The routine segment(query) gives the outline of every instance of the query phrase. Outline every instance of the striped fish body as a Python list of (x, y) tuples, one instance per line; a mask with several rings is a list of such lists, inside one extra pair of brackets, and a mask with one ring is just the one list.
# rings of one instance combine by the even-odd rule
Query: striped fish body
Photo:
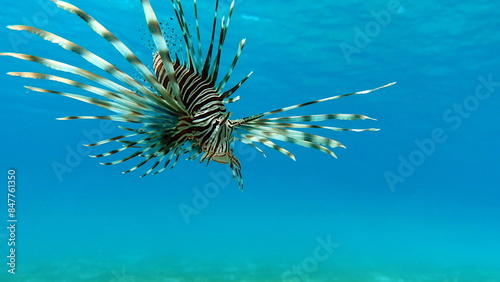
[[(233, 161), (237, 162), (232, 151), (232, 144), (234, 140), (232, 136), (233, 128), (228, 119), (230, 115), (227, 111), (220, 93), (218, 91), (210, 81), (188, 68), (178, 63), (173, 63), (173, 65), (180, 91), (180, 99), (187, 112), (179, 112), (180, 119), (175, 129), (178, 135), (173, 136), (173, 140), (182, 140), (182, 142), (193, 142), (193, 147), (198, 149), (198, 153), (205, 152), (200, 161), (207, 159), (226, 164)], [(158, 80), (166, 89), (170, 89), (169, 81), (163, 63), (159, 54), (155, 54), (153, 63), (156, 76)]]
[[(180, 156), (187, 155), (187, 160), (213, 161), (229, 165), (241, 189), (243, 185), (240, 163), (234, 154), (233, 147), (236, 141), (253, 147), (265, 156), (264, 151), (258, 146), (265, 146), (284, 154), (295, 161), (295, 156), (285, 148), (275, 142), (290, 143), (317, 150), (336, 157), (331, 148), (345, 147), (341, 142), (303, 131), (311, 128), (329, 131), (346, 131), (357, 132), (378, 130), (373, 128), (353, 129), (313, 124), (330, 120), (356, 120), (373, 119), (366, 116), (357, 114), (325, 114), (272, 117), (277, 114), (314, 104), (354, 95), (366, 94), (395, 84), (391, 83), (376, 88), (334, 96), (274, 110), (239, 119), (230, 120), (231, 114), (224, 105), (237, 101), (239, 97), (231, 97), (253, 73), (250, 73), (234, 86), (226, 90), (226, 85), (230, 78), (247, 40), (241, 40), (234, 58), (225, 75), (219, 77), (219, 66), (225, 40), (234, 8), (233, 0), (226, 17), (219, 18), (219, 0), (215, 0), (215, 6), (209, 44), (207, 48), (202, 48), (201, 32), (199, 27), (197, 2), (194, 0), (194, 32), (190, 29), (180, 0), (170, 0), (183, 38), (183, 49), (177, 53), (170, 52), (153, 8), (148, 0), (141, 0), (146, 22), (156, 49), (152, 57), (153, 68), (149, 69), (129, 48), (106, 28), (84, 11), (64, 1), (51, 0), (60, 8), (74, 14), (87, 23), (92, 30), (111, 44), (129, 63), (141, 77), (142, 82), (121, 70), (107, 60), (71, 41), (44, 30), (22, 25), (7, 26), (12, 30), (27, 31), (66, 50), (76, 53), (91, 64), (109, 74), (112, 80), (76, 66), (42, 57), (16, 53), (0, 53), (0, 56), (8, 56), (37, 63), (57, 72), (56, 74), (27, 72), (8, 72), (13, 76), (54, 81), (84, 90), (89, 95), (84, 95), (30, 86), (25, 87), (33, 91), (60, 95), (104, 108), (114, 113), (106, 116), (68, 116), (59, 120), (86, 119), (103, 119), (140, 125), (135, 128), (121, 127), (126, 133), (91, 144), (86, 146), (97, 146), (109, 143), (119, 143), (119, 148), (90, 157), (106, 157), (123, 152), (132, 152), (127, 157), (101, 164), (112, 165), (139, 159), (139, 163), (123, 173), (134, 171), (148, 163), (151, 167), (140, 176), (158, 173), (175, 166)], [(65, 72), (82, 79), (77, 81), (64, 77)], [(93, 80), (97, 86), (85, 85), (84, 80)]]

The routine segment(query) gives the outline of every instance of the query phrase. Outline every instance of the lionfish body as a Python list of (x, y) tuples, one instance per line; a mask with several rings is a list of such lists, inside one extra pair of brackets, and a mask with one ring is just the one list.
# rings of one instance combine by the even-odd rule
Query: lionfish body
[(318, 122), (332, 119), (347, 120), (371, 119), (367, 116), (352, 114), (327, 114), (268, 118), (264, 117), (305, 106), (356, 94), (365, 94), (395, 84), (391, 83), (373, 89), (340, 95), (275, 110), (240, 119), (232, 120), (224, 104), (237, 101), (239, 97), (231, 98), (235, 91), (250, 77), (250, 73), (234, 86), (226, 90), (226, 86), (245, 44), (245, 39), (241, 40), (237, 52), (227, 73), (217, 82), (222, 51), (234, 6), (233, 2), (226, 17), (221, 18), (221, 25), (217, 28), (219, 0), (216, 1), (209, 47), (203, 55), (196, 0), (194, 6), (196, 40), (191, 34), (180, 0), (171, 0), (182, 35), (184, 54), (180, 56), (170, 52), (154, 11), (148, 0), (141, 0), (147, 24), (156, 48), (153, 58), (153, 69), (146, 67), (130, 49), (96, 20), (80, 9), (63, 1), (52, 0), (59, 7), (80, 17), (98, 34), (108, 41), (138, 72), (142, 81), (135, 79), (98, 55), (66, 39), (49, 32), (32, 27), (19, 25), (7, 27), (14, 30), (23, 30), (37, 35), (43, 39), (56, 44), (79, 55), (93, 65), (115, 78), (119, 83), (81, 68), (45, 58), (17, 53), (4, 53), (0, 54), (38, 63), (55, 70), (73, 74), (95, 82), (98, 86), (93, 86), (56, 75), (30, 72), (9, 72), (14, 76), (55, 81), (82, 89), (94, 95), (82, 95), (26, 86), (29, 90), (61, 95), (110, 110), (115, 114), (104, 116), (68, 116), (59, 120), (84, 119), (102, 119), (139, 124), (138, 128), (120, 127), (129, 133), (86, 145), (96, 146), (116, 141), (122, 145), (117, 149), (90, 157), (106, 157), (124, 151), (135, 150), (125, 158), (101, 164), (108, 165), (121, 163), (138, 157), (143, 159), (125, 173), (135, 170), (147, 163), (152, 164), (143, 175), (155, 174), (175, 165), (180, 156), (186, 154), (188, 160), (213, 161), (230, 165), (234, 177), (243, 189), (240, 163), (234, 154), (233, 148), (235, 141), (250, 145), (265, 155), (256, 143), (272, 148), (294, 159), (294, 154), (270, 140), (283, 141), (318, 150), (336, 157), (329, 148), (345, 147), (335, 140), (301, 131), (305, 129), (316, 128), (337, 131), (373, 131), (378, 129), (352, 129), (315, 125), (299, 122)]

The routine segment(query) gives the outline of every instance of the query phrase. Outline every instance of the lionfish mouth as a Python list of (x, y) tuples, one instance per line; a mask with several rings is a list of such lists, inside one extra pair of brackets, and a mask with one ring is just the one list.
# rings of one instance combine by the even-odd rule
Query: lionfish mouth
[(129, 132), (88, 145), (95, 146), (116, 142), (122, 146), (117, 149), (90, 157), (106, 157), (124, 151), (134, 151), (126, 157), (102, 165), (113, 165), (133, 159), (142, 158), (136, 165), (123, 173), (131, 172), (148, 163), (150, 167), (142, 176), (159, 173), (174, 166), (181, 155), (188, 154), (188, 160), (213, 161), (229, 165), (234, 178), (243, 189), (240, 163), (234, 154), (234, 142), (241, 142), (253, 147), (265, 155), (256, 144), (267, 146), (295, 160), (294, 154), (270, 140), (286, 142), (318, 150), (336, 157), (330, 148), (345, 147), (341, 143), (329, 138), (302, 131), (313, 128), (335, 131), (374, 131), (378, 129), (350, 129), (306, 123), (330, 120), (355, 120), (372, 119), (366, 116), (355, 114), (326, 114), (263, 118), (275, 114), (318, 103), (353, 95), (364, 94), (393, 85), (395, 82), (372, 89), (334, 96), (254, 115), (246, 118), (231, 120), (224, 104), (237, 101), (240, 97), (231, 97), (250, 76), (251, 72), (233, 87), (225, 88), (247, 40), (242, 39), (227, 73), (219, 79), (219, 66), (226, 37), (234, 7), (233, 1), (226, 17), (222, 17), (218, 25), (219, 0), (216, 0), (209, 46), (203, 49), (199, 24), (197, 2), (194, 0), (194, 12), (195, 34), (192, 35), (180, 0), (171, 1), (182, 36), (183, 45), (181, 58), (169, 50), (153, 8), (148, 0), (141, 0), (146, 22), (156, 50), (153, 55), (153, 69), (148, 68), (126, 45), (95, 19), (77, 7), (66, 2), (51, 0), (60, 8), (76, 15), (88, 24), (93, 31), (108, 41), (136, 70), (147, 85), (121, 70), (107, 60), (73, 42), (47, 31), (25, 25), (11, 25), (9, 29), (30, 32), (69, 51), (76, 53), (96, 67), (107, 72), (116, 82), (79, 67), (42, 57), (16, 53), (4, 53), (0, 54), (38, 63), (61, 73), (69, 73), (94, 82), (100, 86), (93, 86), (53, 74), (26, 72), (8, 72), (11, 76), (55, 81), (84, 90), (88, 95), (82, 95), (36, 87), (24, 86), (32, 91), (56, 94), (74, 99), (110, 110), (113, 114), (105, 116), (73, 116), (58, 118), (62, 120), (85, 119), (102, 119), (128, 123), (139, 124), (138, 128), (120, 127)]

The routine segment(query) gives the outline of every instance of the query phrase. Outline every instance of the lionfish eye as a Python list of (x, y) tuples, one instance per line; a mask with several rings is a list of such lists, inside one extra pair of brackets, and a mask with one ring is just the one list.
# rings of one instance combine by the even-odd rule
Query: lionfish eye
[[(27, 86), (31, 91), (55, 94), (71, 98), (109, 110), (111, 114), (103, 116), (67, 116), (58, 120), (91, 119), (101, 119), (138, 124), (138, 128), (120, 127), (125, 131), (121, 135), (99, 141), (86, 146), (97, 146), (115, 142), (119, 148), (90, 157), (107, 157), (124, 152), (130, 152), (126, 156), (102, 165), (112, 165), (132, 160), (139, 162), (123, 173), (134, 171), (146, 164), (150, 166), (141, 176), (156, 174), (174, 166), (181, 155), (187, 155), (188, 160), (213, 161), (229, 164), (233, 177), (243, 189), (240, 163), (234, 153), (232, 146), (234, 142), (240, 142), (253, 147), (264, 154), (258, 146), (265, 146), (284, 154), (295, 161), (295, 155), (274, 141), (286, 142), (314, 149), (336, 157), (331, 148), (344, 147), (340, 142), (323, 136), (309, 133), (303, 130), (314, 128), (329, 131), (377, 131), (373, 128), (359, 129), (349, 129), (309, 123), (331, 120), (360, 120), (372, 118), (357, 114), (327, 114), (292, 116), (282, 116), (281, 113), (314, 104), (354, 95), (368, 93), (395, 84), (391, 83), (376, 88), (339, 95), (274, 110), (239, 119), (229, 120), (231, 114), (224, 105), (240, 99), (232, 96), (250, 76), (251, 72), (234, 85), (226, 87), (245, 45), (246, 39), (241, 40), (226, 74), (219, 75), (222, 52), (235, 4), (232, 2), (225, 16), (219, 16), (218, 0), (215, 4), (211, 32), (203, 35), (199, 26), (197, 1), (194, 1), (194, 19), (187, 19), (180, 1), (171, 1), (176, 23), (182, 34), (179, 42), (174, 37), (170, 43), (164, 36), (173, 27), (159, 24), (154, 10), (148, 0), (141, 1), (146, 23), (156, 51), (152, 57), (153, 69), (148, 68), (133, 51), (98, 21), (77, 7), (64, 1), (53, 0), (58, 7), (77, 16), (90, 26), (93, 31), (106, 40), (123, 56), (139, 75), (139, 80), (116, 67), (112, 62), (113, 58), (103, 58), (73, 42), (50, 32), (24, 25), (11, 25), (9, 29), (30, 32), (68, 51), (74, 52), (93, 65), (109, 74), (108, 78), (66, 63), (41, 57), (16, 53), (0, 53), (0, 55), (35, 62), (53, 70), (47, 73), (21, 72), (9, 72), (13, 76), (54, 81), (82, 89), (86, 94), (82, 95), (36, 87)], [(86, 85), (85, 80), (92, 80), (95, 85)], [(64, 77), (68, 73), (79, 80)], [(177, 57), (177, 52), (185, 55)], [(219, 126), (226, 130), (218, 131)], [(190, 30), (190, 26), (194, 26), (194, 31)]]

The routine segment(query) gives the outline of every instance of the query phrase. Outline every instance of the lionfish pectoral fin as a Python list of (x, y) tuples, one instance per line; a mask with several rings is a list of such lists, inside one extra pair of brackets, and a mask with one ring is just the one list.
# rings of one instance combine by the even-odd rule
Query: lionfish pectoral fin
[(210, 159), (218, 163), (224, 164), (228, 164), (231, 160), (229, 157), (225, 156), (215, 156)]
[(365, 129), (353, 129), (297, 123), (298, 122), (316, 122), (330, 120), (334, 119), (339, 120), (360, 120), (367, 119), (376, 120), (367, 116), (355, 114), (327, 114), (296, 116), (269, 118), (263, 118), (263, 117), (291, 110), (310, 105), (353, 95), (366, 94), (395, 84), (397, 82), (393, 82), (376, 88), (346, 94), (338, 95), (322, 99), (286, 107), (279, 109), (262, 113), (233, 121), (235, 131), (242, 137), (237, 139), (242, 142), (248, 144), (252, 142), (257, 142), (274, 149), (286, 155), (295, 160), (293, 154), (269, 140), (272, 139), (290, 143), (318, 150), (331, 156), (337, 158), (334, 152), (325, 146), (332, 148), (339, 147), (346, 148), (343, 144), (335, 140), (318, 135), (292, 129), (310, 129), (314, 128), (321, 129), (326, 129), (334, 131), (352, 131), (356, 132), (365, 131), (377, 131), (378, 129), (371, 128)]
[[(141, 0), (142, 8), (156, 51), (152, 61), (156, 63), (153, 71), (142, 62), (136, 54), (104, 26), (91, 16), (72, 4), (57, 0), (51, 0), (60, 8), (77, 16), (117, 51), (140, 76), (139, 80), (119, 68), (113, 63), (75, 43), (48, 31), (23, 25), (9, 25), (10, 30), (26, 31), (76, 54), (98, 69), (107, 73), (110, 77), (106, 78), (96, 73), (63, 62), (37, 56), (14, 53), (0, 53), (0, 56), (7, 56), (33, 62), (62, 73), (71, 74), (76, 80), (56, 75), (31, 72), (8, 72), (13, 76), (53, 81), (75, 87), (99, 97), (27, 86), (32, 91), (55, 94), (97, 106), (115, 112), (106, 116), (67, 116), (58, 120), (99, 119), (143, 125), (138, 129), (119, 127), (133, 133), (109, 138), (86, 145), (92, 147), (116, 141), (122, 147), (90, 157), (106, 157), (136, 148), (133, 153), (121, 159), (101, 164), (112, 165), (142, 158), (136, 165), (123, 173), (131, 172), (150, 162), (154, 163), (142, 176), (158, 173), (175, 166), (181, 155), (188, 154), (187, 160), (193, 160), (200, 156), (201, 161), (213, 161), (230, 166), (232, 176), (243, 191), (243, 182), (240, 162), (234, 155), (234, 140), (250, 145), (266, 156), (263, 150), (256, 146), (260, 144), (271, 148), (295, 160), (294, 154), (272, 141), (296, 144), (308, 148), (312, 148), (336, 157), (329, 148), (344, 147), (339, 141), (302, 131), (313, 129), (339, 131), (374, 131), (378, 129), (354, 129), (306, 124), (301, 122), (317, 122), (329, 120), (354, 120), (373, 119), (367, 116), (351, 114), (325, 114), (267, 118), (263, 117), (318, 103), (358, 94), (365, 94), (396, 84), (393, 82), (376, 88), (331, 97), (286, 107), (236, 120), (229, 120), (230, 115), (224, 104), (238, 101), (240, 96), (232, 97), (235, 91), (251, 76), (251, 72), (231, 88), (225, 89), (247, 41), (242, 39), (226, 74), (219, 75), (223, 49), (235, 4), (233, 0), (226, 16), (217, 24), (220, 0), (216, 0), (208, 50), (203, 54), (201, 34), (198, 17), (198, 4), (194, 1), (194, 12), (196, 37), (192, 36), (180, 0), (171, 0), (172, 5), (182, 33), (185, 55), (171, 51), (149, 0)], [(83, 83), (80, 79), (92, 81), (94, 85)], [(185, 147), (187, 141), (194, 143)]]
[[(397, 82), (392, 82), (376, 88), (361, 91), (344, 94), (333, 96), (326, 98), (308, 102), (291, 106), (286, 107), (270, 111), (242, 119), (242, 120), (249, 119), (253, 120), (257, 118), (253, 118), (255, 117), (259, 117), (258, 118), (287, 111), (310, 105), (319, 103), (327, 101), (341, 98), (354, 95), (358, 95), (367, 94), (374, 91), (394, 85)], [(363, 116), (364, 118), (368, 118), (369, 117)]]
[(237, 181), (239, 186), (242, 191), (244, 190), (243, 180), (241, 170), (241, 164), (237, 158), (233, 155), (231, 155), (230, 158), (229, 164), (232, 172), (232, 177)]

